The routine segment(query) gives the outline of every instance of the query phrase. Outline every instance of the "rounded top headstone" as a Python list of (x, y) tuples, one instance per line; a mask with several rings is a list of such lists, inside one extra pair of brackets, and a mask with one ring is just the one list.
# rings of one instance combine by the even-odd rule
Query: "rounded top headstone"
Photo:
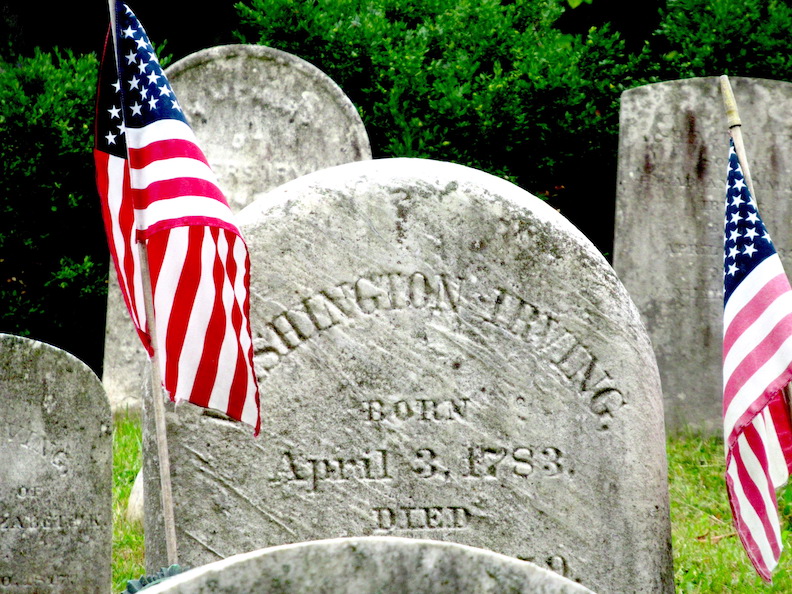
[(87, 365), (72, 355), (51, 345), (19, 336), (0, 334), (0, 499), (2, 515), (0, 538), (0, 589), (15, 592), (107, 592), (111, 581), (112, 523), (112, 423), (109, 404), (99, 380)]
[(152, 594), (205, 593), (221, 591), (230, 594), (246, 594), (250, 592), (275, 592), (284, 593), (324, 592), (357, 594), (380, 593), (414, 593), (418, 594), (507, 592), (539, 594), (584, 594), (592, 591), (537, 565), (484, 550), (452, 543), (390, 537), (333, 539), (280, 546), (237, 555), (178, 575), (150, 588)]
[[(635, 307), (607, 261), (577, 229), (544, 202), (504, 179), (461, 165), (422, 159), (401, 158), (364, 161), (324, 169), (279, 186), (237, 215), (251, 258), (250, 290), (254, 361), (261, 391), (261, 440), (253, 441), (247, 431), (186, 406), (166, 415), (174, 476), (180, 559), (190, 565), (268, 546), (335, 537), (385, 535), (456, 542), (535, 562), (599, 592), (673, 591), (665, 445), (660, 384), (652, 348)], [(146, 557), (160, 546), (147, 540)], [(157, 528), (146, 526), (153, 542)], [(212, 521), (220, 509), (224, 522)]]
[(226, 45), (201, 50), (170, 65), (165, 72), (232, 209), (237, 212), (267, 190), (309, 172), (347, 162), (372, 158), (367, 134), (356, 108), (336, 83), (316, 67), (296, 56), (270, 47), (254, 45)]

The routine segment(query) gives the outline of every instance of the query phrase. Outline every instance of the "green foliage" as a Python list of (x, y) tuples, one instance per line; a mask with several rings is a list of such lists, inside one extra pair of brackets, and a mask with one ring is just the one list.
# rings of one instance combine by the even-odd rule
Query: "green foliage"
[(611, 140), (602, 134), (602, 127), (613, 128), (617, 122), (612, 109), (626, 78), (624, 55), (618, 36), (607, 29), (593, 29), (586, 37), (563, 34), (552, 26), (564, 9), (558, 2), (526, 0), (504, 3), (494, 0), (439, 0), (417, 3), (389, 0), (318, 0), (310, 3), (291, 0), (252, 0), (236, 5), (245, 27), (241, 38), (292, 52), (319, 67), (339, 84), (359, 108), (370, 136), (375, 156), (404, 156), (449, 160), (507, 177), (536, 194), (551, 196), (561, 192), (570, 180), (568, 167), (584, 155), (600, 152)]
[(703, 76), (717, 76), (723, 74), (785, 80), (792, 80), (792, 39), (789, 34), (792, 29), (792, 7), (782, 0), (669, 0), (658, 29), (647, 43), (646, 51), (637, 65), (646, 75), (662, 80)]
[(67, 51), (37, 52), (31, 57), (0, 60), (0, 304), (0, 330), (28, 336), (66, 348), (97, 369), (100, 365), (102, 331), (104, 302), (106, 291), (107, 253), (96, 194), (91, 153), (97, 61), (93, 55), (78, 57)]

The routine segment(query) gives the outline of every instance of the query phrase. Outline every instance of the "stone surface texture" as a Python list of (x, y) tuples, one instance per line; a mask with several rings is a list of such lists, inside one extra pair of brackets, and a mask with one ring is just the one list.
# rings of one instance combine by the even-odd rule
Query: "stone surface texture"
[(591, 590), (536, 565), (481, 549), (444, 542), (387, 537), (364, 537), (310, 542), (270, 548), (239, 555), (198, 568), (150, 588), (152, 594), (199, 594), (208, 593), (247, 594), (251, 592), (285, 593), (382, 594), (441, 594), (527, 593), (534, 594), (590, 594)]
[[(460, 165), (417, 159), (384, 159), (337, 166), (283, 184), (239, 214), (252, 259), (251, 309), (256, 367), (262, 394), (262, 435), (187, 404), (167, 413), (180, 557), (189, 567), (272, 545), (349, 536), (387, 535), (457, 542), (536, 562), (600, 592), (672, 591), (666, 460), (660, 384), (652, 349), (635, 307), (607, 261), (578, 230), (546, 204), (509, 182)], [(155, 467), (146, 471), (146, 549), (149, 568), (162, 562), (164, 548), (158, 506)]]
[(112, 426), (109, 405), (99, 380), (86, 365), (70, 354), (47, 344), (16, 336), (0, 334), (0, 528), (0, 592), (90, 593), (107, 594), (111, 584), (112, 506)]
[[(372, 158), (367, 133), (355, 107), (335, 82), (314, 66), (294, 55), (264, 46), (246, 45), (227, 45), (202, 50), (177, 61), (166, 69), (168, 79), (233, 211), (237, 212), (264, 192), (294, 178), (326, 167)], [(106, 329), (103, 380), (113, 411), (140, 411), (141, 385), (148, 381), (148, 362), (123, 301), (114, 268), (111, 264)]]
[[(654, 347), (664, 392), (666, 428), (676, 433), (687, 427), (713, 434), (722, 432), (722, 318), (723, 218), (729, 138), (728, 126), (717, 76), (652, 84), (624, 92), (621, 103), (618, 178), (613, 265), (641, 313)], [(792, 83), (730, 76), (742, 123), (742, 132), (761, 215), (788, 270), (792, 269), (792, 133)]]

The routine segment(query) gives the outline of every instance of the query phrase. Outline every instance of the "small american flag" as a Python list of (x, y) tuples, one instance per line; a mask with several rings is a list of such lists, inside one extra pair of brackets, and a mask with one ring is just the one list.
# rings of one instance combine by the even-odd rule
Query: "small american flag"
[[(139, 335), (150, 356), (157, 350), (164, 389), (171, 399), (215, 409), (255, 427), (256, 436), (260, 429), (259, 394), (253, 366), (253, 353), (249, 317), (249, 254), (227, 203), (168, 82), (146, 34), (130, 8), (111, 1), (111, 25), (102, 62), (97, 93), (96, 133), (94, 153), (98, 186), (107, 236), (123, 296)], [(138, 242), (145, 242), (149, 264), (158, 344), (152, 345), (146, 319)]]
[(733, 143), (730, 150), (725, 215), (723, 380), (724, 384), (723, 414), (726, 457), (726, 482), (736, 530), (756, 571), (768, 582), (781, 554), (782, 546), (775, 490), (786, 483), (792, 468), (792, 427), (784, 389), (792, 378), (792, 291), (779, 257), (759, 216), (756, 203), (748, 188)]

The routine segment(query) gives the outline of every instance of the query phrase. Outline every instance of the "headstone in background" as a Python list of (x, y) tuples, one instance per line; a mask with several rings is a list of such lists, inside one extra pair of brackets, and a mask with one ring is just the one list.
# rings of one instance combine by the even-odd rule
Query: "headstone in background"
[(0, 334), (0, 493), (0, 592), (80, 592), (106, 594), (111, 586), (112, 509), (112, 426), (109, 405), (99, 380), (86, 365), (70, 354), (52, 346), (22, 337)]
[[(458, 542), (543, 564), (593, 589), (605, 591), (671, 591), (672, 584), (665, 447), (660, 385), (653, 353), (636, 309), (605, 259), (580, 232), (546, 204), (509, 182), (459, 165), (419, 159), (386, 159), (348, 164), (314, 173), (280, 186), (239, 214), (252, 258), (251, 314), (256, 366), (262, 393), (262, 436), (255, 440), (249, 429), (188, 405), (167, 414), (180, 560), (189, 567), (272, 545), (346, 536), (388, 535)], [(155, 567), (162, 564), (163, 544), (157, 497), (146, 497), (146, 562)], [(157, 473), (146, 471), (146, 494), (157, 493)], [(154, 451), (147, 437), (143, 451)]]
[[(641, 313), (652, 340), (663, 385), (667, 431), (676, 433), (687, 427), (716, 435), (722, 431), (722, 325), (723, 217), (729, 144), (729, 132), (717, 76), (652, 84), (624, 92), (621, 104), (618, 181), (613, 265)], [(789, 82), (730, 77), (740, 114), (747, 155), (761, 213), (788, 271), (792, 269), (789, 249), (792, 245), (792, 88)]]
[[(368, 136), (355, 107), (335, 82), (314, 66), (295, 56), (269, 47), (250, 45), (228, 45), (202, 50), (174, 63), (166, 69), (166, 74), (231, 207), (236, 212), (270, 189), (299, 176), (327, 167), (372, 158)], [(148, 381), (148, 362), (123, 301), (113, 265), (110, 269), (103, 380), (113, 411), (140, 410), (141, 387)]]
[(591, 594), (591, 590), (536, 565), (480, 549), (449, 543), (388, 537), (363, 537), (310, 542), (271, 548), (243, 554), (207, 565), (168, 579), (159, 585), (151, 587), (151, 594), (205, 594), (220, 591), (230, 594), (247, 594), (251, 592), (272, 592), (299, 594), (310, 592), (331, 592), (339, 594), (430, 594), (448, 594), (498, 592), (541, 594)]

